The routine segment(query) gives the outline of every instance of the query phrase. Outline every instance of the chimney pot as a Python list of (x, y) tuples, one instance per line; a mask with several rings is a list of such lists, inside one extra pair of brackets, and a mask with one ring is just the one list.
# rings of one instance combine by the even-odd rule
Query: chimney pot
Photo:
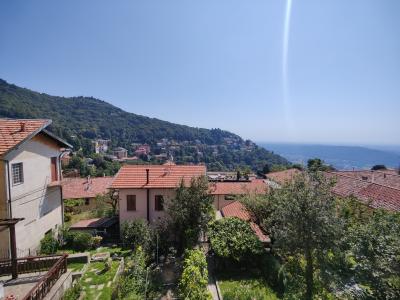
[(24, 122), (21, 122), (20, 125), (20, 131), (23, 132), (25, 131), (25, 127), (26, 127)]
[(149, 169), (146, 169), (146, 184), (149, 184)]

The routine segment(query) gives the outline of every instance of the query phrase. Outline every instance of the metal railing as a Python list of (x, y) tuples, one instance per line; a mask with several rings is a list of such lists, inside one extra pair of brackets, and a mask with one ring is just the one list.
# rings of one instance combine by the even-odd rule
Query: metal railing
[[(27, 294), (22, 300), (39, 300), (43, 299), (57, 281), (67, 270), (67, 255), (65, 253), (64, 255), (34, 256), (16, 259), (17, 263), (17, 274), (38, 273), (47, 271), (40, 279), (37, 283)], [(8, 259), (6, 260), (0, 260), (0, 276), (12, 274), (12, 261)]]
[(39, 300), (43, 299), (58, 280), (67, 270), (67, 256), (69, 256), (65, 254), (59, 258), (56, 262), (50, 269), (43, 277), (28, 293), (22, 300)]

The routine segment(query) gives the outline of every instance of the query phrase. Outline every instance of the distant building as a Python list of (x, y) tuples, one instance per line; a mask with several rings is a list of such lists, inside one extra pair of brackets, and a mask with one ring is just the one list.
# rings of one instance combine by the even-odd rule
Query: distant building
[(138, 147), (135, 151), (134, 153), (138, 156), (149, 155), (151, 150), (150, 146), (146, 144), (142, 145), (138, 146)]
[[(61, 178), (61, 170), (60, 157), (65, 149), (73, 147), (45, 129), (51, 124), (51, 120), (28, 119), (0, 119), (0, 219), (24, 218), (15, 225), (16, 237), (16, 247), (20, 256), (34, 254), (39, 246), (40, 241), (46, 233), (56, 230), (62, 226), (63, 220)], [(0, 255), (5, 257), (9, 251), (9, 237), (8, 228), (0, 228)]]
[(95, 153), (99, 154), (103, 154), (107, 152), (109, 148), (109, 143), (110, 145), (111, 140), (107, 139), (97, 139), (93, 141), (94, 147), (94, 149)]
[(209, 182), (209, 189), (210, 193), (214, 198), (214, 206), (216, 210), (220, 210), (227, 205), (231, 204), (236, 200), (236, 196), (247, 194), (266, 194), (268, 190), (268, 186), (263, 179), (255, 179), (251, 181), (229, 181)]
[(101, 195), (107, 193), (111, 184), (113, 180), (113, 177), (89, 177), (85, 178), (65, 178), (61, 181), (63, 192), (63, 197), (64, 201), (68, 201), (74, 199), (82, 199), (83, 201), (82, 205), (79, 208), (84, 211), (93, 209), (96, 206), (95, 199), (97, 195)]
[(115, 177), (111, 187), (119, 190), (119, 216), (121, 225), (125, 221), (141, 218), (153, 222), (165, 216), (164, 204), (164, 200), (174, 196), (176, 187), (180, 184), (182, 179), (186, 185), (189, 185), (192, 178), (204, 176), (206, 172), (205, 166), (199, 166), (177, 165), (170, 164), (166, 165), (126, 165), (122, 167)]
[(118, 147), (113, 150), (113, 155), (115, 156), (119, 159), (124, 159), (128, 157), (128, 153), (127, 149), (120, 147)]

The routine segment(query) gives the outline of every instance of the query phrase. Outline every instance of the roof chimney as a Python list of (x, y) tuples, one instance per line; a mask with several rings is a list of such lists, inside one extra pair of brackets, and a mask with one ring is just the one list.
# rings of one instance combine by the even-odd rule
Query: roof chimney
[(149, 184), (149, 169), (146, 169), (146, 184)]
[(23, 132), (25, 131), (26, 126), (24, 125), (27, 125), (23, 122), (21, 122), (20, 125), (20, 131)]

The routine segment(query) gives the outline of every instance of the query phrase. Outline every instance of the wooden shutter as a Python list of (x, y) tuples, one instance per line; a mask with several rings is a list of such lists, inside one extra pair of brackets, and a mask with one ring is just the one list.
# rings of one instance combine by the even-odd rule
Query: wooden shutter
[(57, 157), (52, 157), (51, 160), (51, 181), (53, 182), (58, 180), (57, 167)]
[(136, 195), (127, 195), (127, 211), (136, 211)]

